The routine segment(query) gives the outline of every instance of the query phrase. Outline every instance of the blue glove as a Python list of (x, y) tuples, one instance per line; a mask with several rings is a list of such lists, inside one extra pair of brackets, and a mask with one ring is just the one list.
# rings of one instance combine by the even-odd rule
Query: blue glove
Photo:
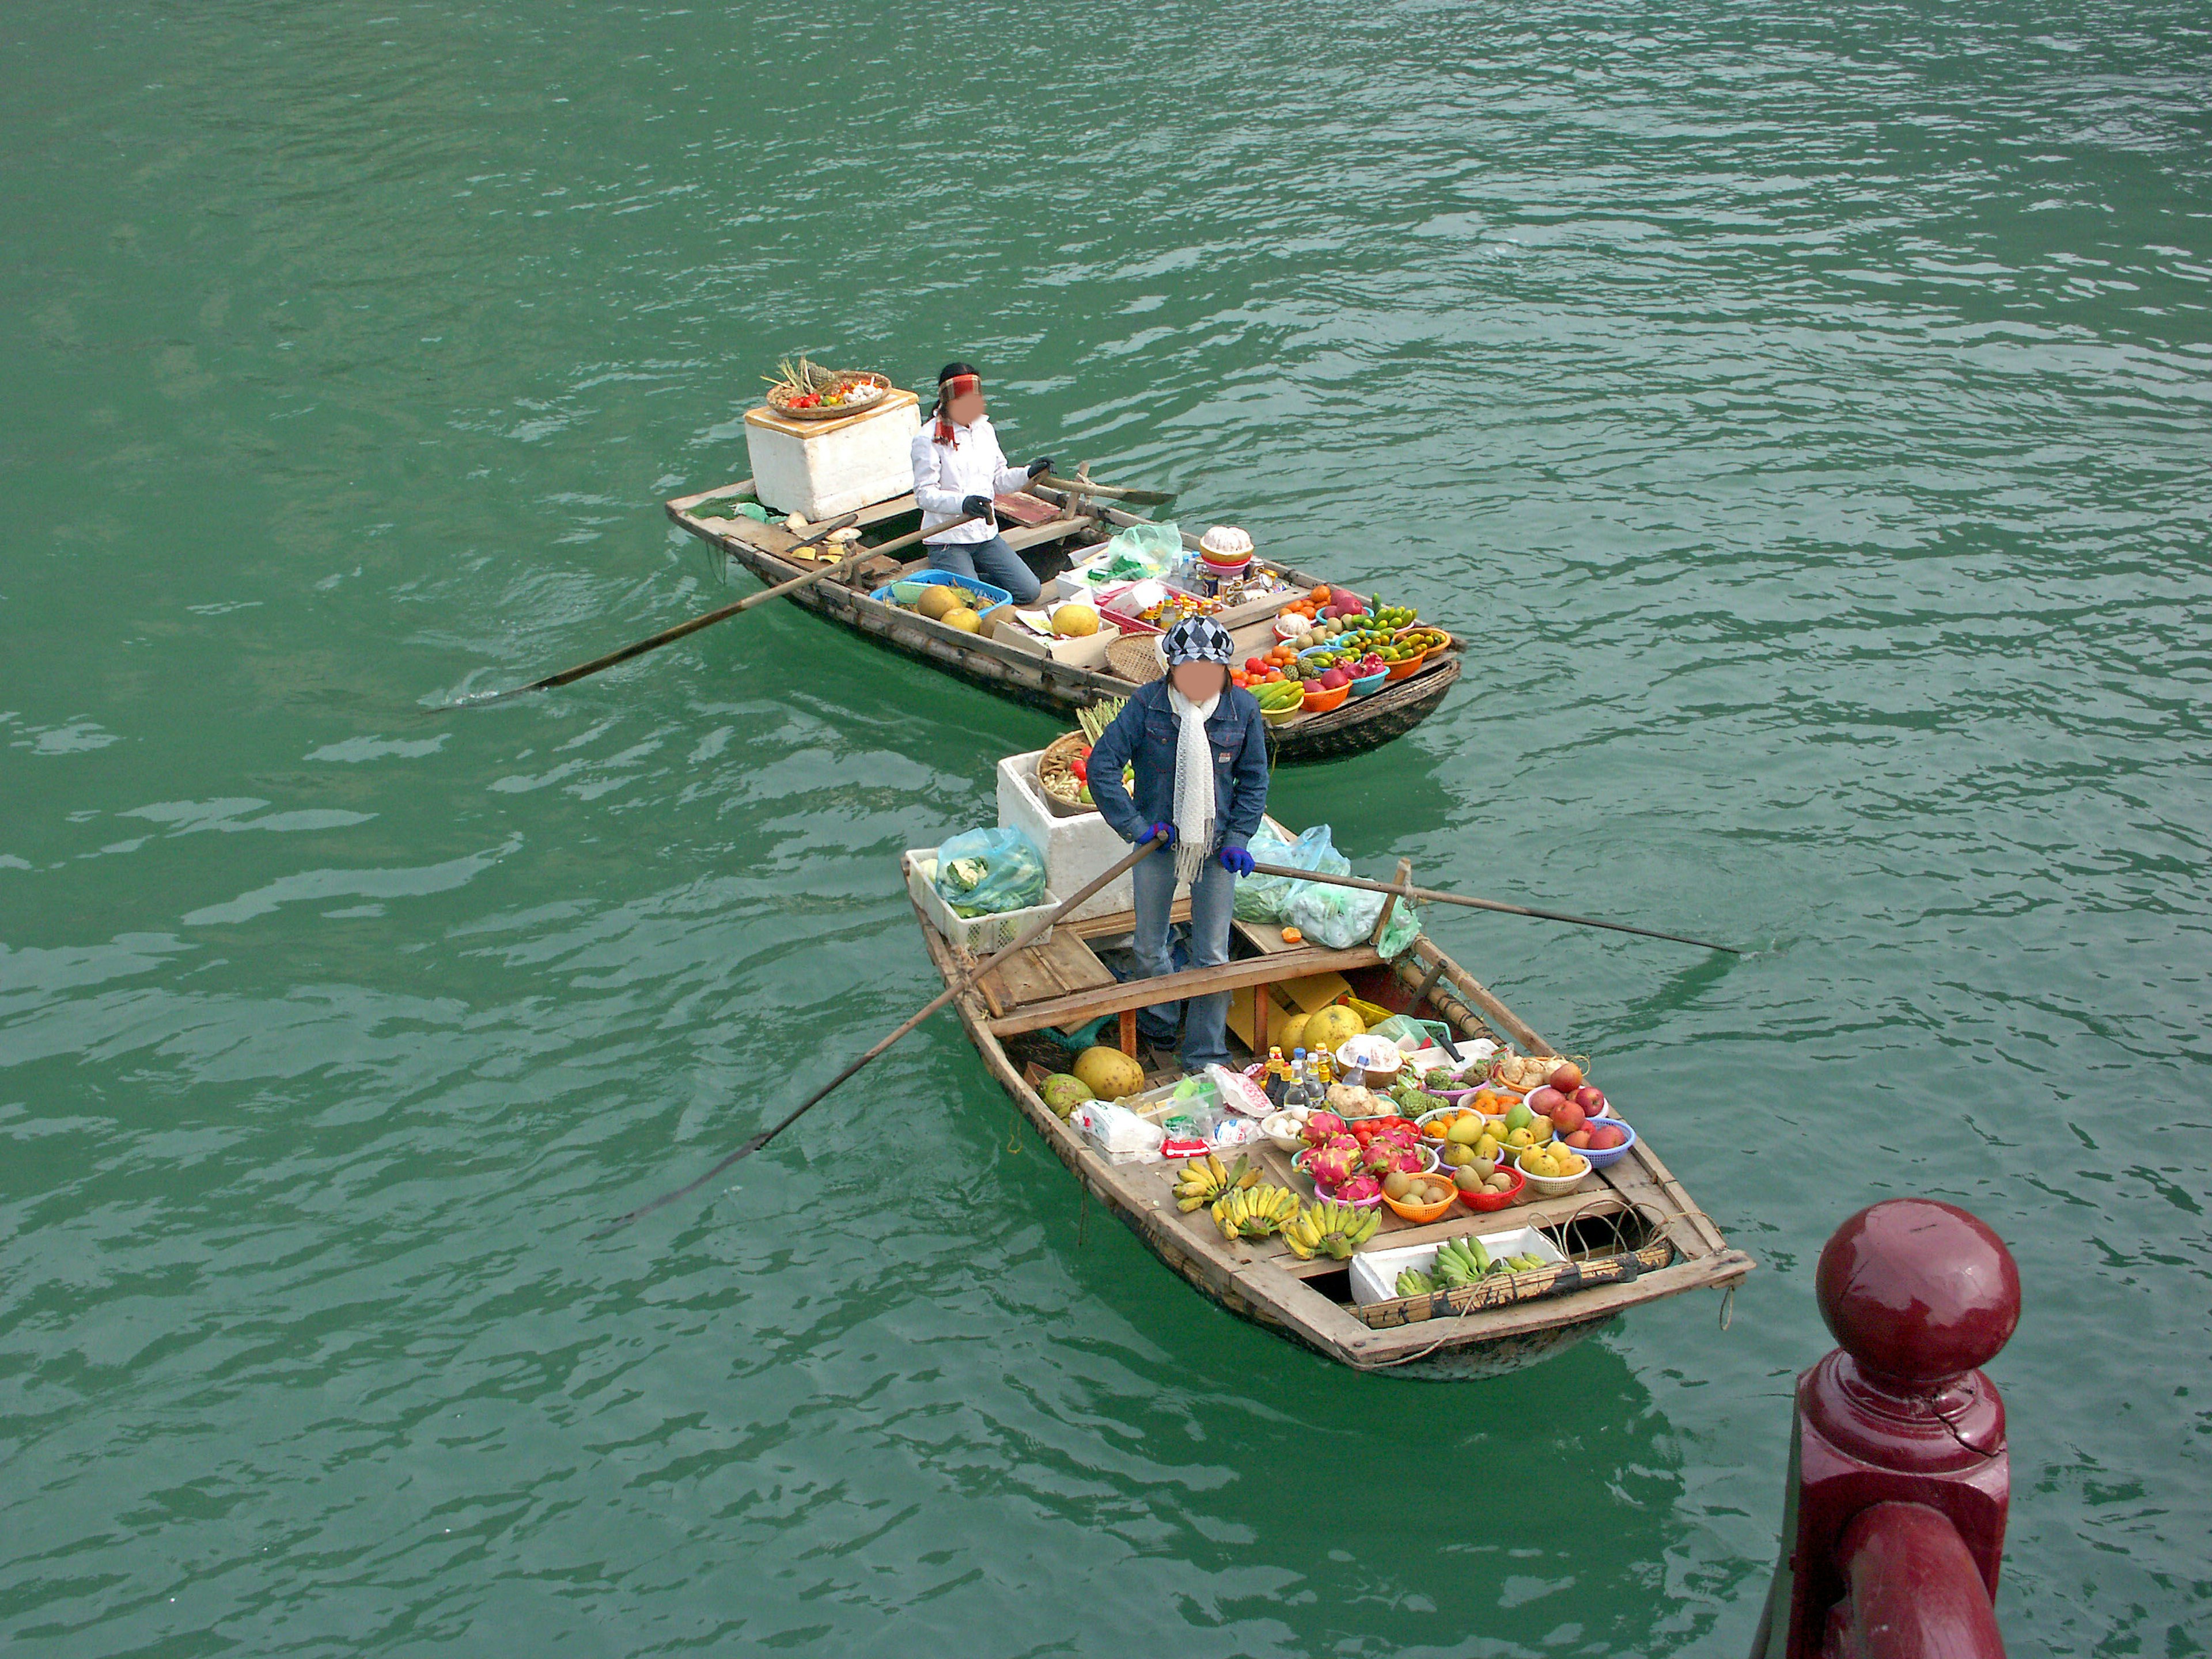
[(1220, 864), (1234, 876), (1245, 877), (1253, 875), (1256, 861), (1248, 850), (1239, 848), (1224, 848), (1218, 855)]
[(1161, 821), (1154, 823), (1146, 830), (1144, 840), (1164, 840), (1166, 843), (1172, 844), (1176, 839), (1175, 825), (1170, 821)]

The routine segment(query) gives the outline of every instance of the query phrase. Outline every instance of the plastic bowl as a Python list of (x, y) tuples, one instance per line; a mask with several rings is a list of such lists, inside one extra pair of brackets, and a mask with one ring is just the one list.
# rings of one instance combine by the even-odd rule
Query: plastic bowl
[(1620, 1146), (1610, 1149), (1571, 1148), (1589, 1160), (1594, 1169), (1605, 1169), (1626, 1158), (1638, 1142), (1634, 1128), (1624, 1121), (1609, 1116), (1589, 1120), (1593, 1123), (1602, 1123), (1621, 1130), (1626, 1138)]
[(1380, 689), (1389, 678), (1388, 669), (1352, 680), (1347, 688), (1354, 696), (1365, 696)]
[(1350, 695), (1349, 686), (1346, 685), (1326, 690), (1305, 693), (1303, 701), (1303, 711), (1310, 714), (1322, 714), (1332, 711), (1341, 706)]
[(1311, 619), (1300, 613), (1279, 615), (1275, 618), (1273, 631), (1278, 641), (1287, 642), (1301, 636), (1310, 630), (1315, 625)]
[(1451, 1188), (1440, 1200), (1428, 1204), (1417, 1204), (1391, 1198), (1385, 1193), (1383, 1200), (1394, 1212), (1408, 1222), (1425, 1224), (1441, 1219), (1459, 1197), (1457, 1188), (1447, 1180), (1446, 1185)]
[[(1514, 1169), (1523, 1176), (1528, 1185), (1537, 1195), (1543, 1197), (1558, 1196), (1572, 1191), (1592, 1173), (1595, 1166), (1570, 1176), (1547, 1177), (1530, 1173), (1520, 1165), (1521, 1153), (1516, 1153), (1513, 1161)], [(1577, 1156), (1588, 1157), (1577, 1149), (1569, 1149), (1577, 1151)]]
[(1516, 1164), (1500, 1166), (1513, 1180), (1513, 1185), (1504, 1192), (1457, 1193), (1458, 1200), (1470, 1209), (1480, 1212), (1493, 1212), (1509, 1206), (1521, 1200), (1526, 1189), (1527, 1177)]
[(1283, 725), (1307, 712), (1303, 703), (1290, 706), (1279, 710), (1263, 708), (1261, 713), (1265, 720), (1273, 725)]

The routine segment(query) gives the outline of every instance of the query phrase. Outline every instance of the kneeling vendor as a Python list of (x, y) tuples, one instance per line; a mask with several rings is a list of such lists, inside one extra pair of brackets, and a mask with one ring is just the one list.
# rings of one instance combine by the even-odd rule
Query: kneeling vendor
[[(933, 417), (913, 440), (910, 451), (916, 498), (932, 567), (990, 583), (1007, 591), (1015, 605), (1031, 605), (1040, 595), (1040, 580), (998, 532), (991, 505), (994, 495), (1017, 491), (1051, 467), (1050, 457), (1039, 457), (1024, 470), (1009, 467), (988, 416), (979, 374), (965, 362), (952, 362), (941, 370)], [(927, 535), (932, 526), (963, 515), (975, 514), (977, 521), (957, 526), (937, 538)]]
[[(1252, 694), (1229, 684), (1233, 646), (1228, 632), (1211, 618), (1191, 617), (1174, 624), (1163, 641), (1169, 675), (1139, 688), (1093, 746), (1088, 779), (1093, 799), (1108, 823), (1133, 843), (1166, 830), (1170, 843), (1134, 866), (1135, 952), (1141, 971), (1154, 978), (1171, 973), (1169, 916), (1177, 884), (1188, 884), (1192, 897), (1189, 955), (1193, 967), (1218, 966), (1228, 960), (1235, 877), (1251, 873), (1255, 861), (1246, 848), (1264, 812), (1269, 776), (1262, 717)], [(1179, 1008), (1182, 1012), (1181, 1056), (1188, 1072), (1229, 1061), (1225, 1024), (1230, 995), (1224, 992), (1149, 1007), (1139, 1022), (1158, 1047), (1170, 1038)], [(1121, 781), (1125, 762), (1133, 766), (1133, 801)]]

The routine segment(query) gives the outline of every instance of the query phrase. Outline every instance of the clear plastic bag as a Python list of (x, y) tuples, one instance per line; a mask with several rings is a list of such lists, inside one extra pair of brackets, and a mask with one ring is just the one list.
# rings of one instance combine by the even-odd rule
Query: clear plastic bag
[(1172, 522), (1143, 522), (1127, 527), (1113, 537), (1097, 562), (1109, 580), (1117, 580), (1164, 577), (1183, 560), (1184, 550), (1178, 526)]
[(1031, 907), (1044, 902), (1046, 873), (1043, 854), (1024, 831), (1009, 826), (970, 830), (945, 841), (938, 850), (934, 889), (957, 915), (967, 918)]
[[(1351, 861), (1334, 850), (1329, 825), (1310, 826), (1293, 843), (1284, 840), (1264, 825), (1250, 839), (1249, 848), (1255, 860), (1329, 874), (1349, 874)], [(1293, 894), (1310, 885), (1282, 877), (1251, 876), (1237, 880), (1232, 910), (1238, 920), (1280, 925), (1295, 921), (1288, 912)]]
[[(1288, 904), (1287, 924), (1298, 927), (1308, 939), (1334, 949), (1348, 949), (1365, 942), (1375, 929), (1386, 895), (1313, 883), (1299, 883)], [(1376, 947), (1385, 958), (1395, 957), (1409, 946), (1421, 929), (1418, 915), (1411, 902), (1401, 899), (1392, 908), (1390, 921)]]

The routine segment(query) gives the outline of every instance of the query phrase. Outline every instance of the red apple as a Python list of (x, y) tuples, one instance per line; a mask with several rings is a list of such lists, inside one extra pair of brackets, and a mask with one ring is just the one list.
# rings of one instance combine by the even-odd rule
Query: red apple
[(1565, 1137), (1568, 1145), (1579, 1150), (1589, 1149), (1595, 1145), (1590, 1132), (1586, 1129), (1578, 1129)]
[(1585, 1085), (1574, 1091), (1573, 1097), (1575, 1103), (1582, 1108), (1586, 1115), (1594, 1117), (1604, 1114), (1607, 1104), (1607, 1098), (1602, 1092), (1594, 1086)]
[(1564, 1061), (1551, 1075), (1547, 1080), (1549, 1085), (1563, 1093), (1571, 1095), (1584, 1085), (1584, 1076), (1579, 1066), (1571, 1061)]
[(1581, 1107), (1571, 1100), (1556, 1107), (1551, 1114), (1554, 1133), (1571, 1136), (1584, 1128), (1586, 1115)]
[(1619, 1128), (1607, 1125), (1601, 1125), (1587, 1132), (1589, 1137), (1588, 1144), (1594, 1150), (1611, 1150), (1622, 1145), (1625, 1139)]
[(1544, 1085), (1531, 1092), (1527, 1097), (1525, 1103), (1532, 1113), (1550, 1116), (1559, 1107), (1568, 1103), (1568, 1097), (1559, 1091)]

